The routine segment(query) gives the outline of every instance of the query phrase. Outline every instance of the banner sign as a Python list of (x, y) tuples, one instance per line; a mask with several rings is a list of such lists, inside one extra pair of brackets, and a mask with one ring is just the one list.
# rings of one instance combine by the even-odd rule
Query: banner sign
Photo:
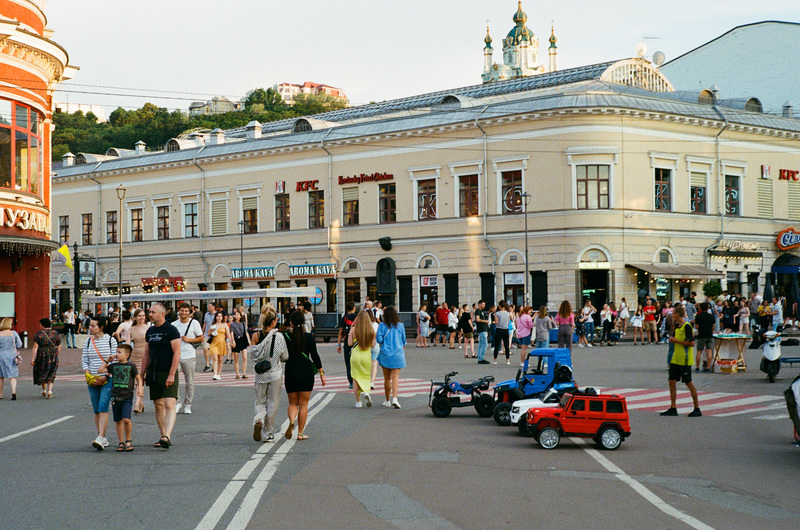
[(339, 176), (338, 181), (339, 185), (346, 184), (359, 184), (365, 182), (375, 182), (387, 180), (393, 180), (393, 174), (383, 173), (374, 173), (372, 174), (365, 174), (355, 175), (351, 177)]
[(797, 247), (800, 247), (800, 232), (796, 232), (795, 229), (790, 227), (779, 232), (776, 243), (778, 248), (782, 250), (786, 250)]
[(290, 265), (290, 277), (303, 276), (303, 277), (314, 276), (334, 276), (336, 271), (334, 264), (318, 264), (314, 265)]
[[(243, 277), (246, 279), (274, 278), (274, 267), (259, 267), (257, 268), (249, 268), (241, 269), (237, 268), (230, 271), (232, 279), (240, 279)], [(243, 270), (245, 274), (241, 274)]]

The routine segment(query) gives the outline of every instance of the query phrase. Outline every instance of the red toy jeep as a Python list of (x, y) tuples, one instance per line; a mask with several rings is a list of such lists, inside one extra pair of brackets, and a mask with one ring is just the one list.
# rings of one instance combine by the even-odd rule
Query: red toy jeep
[(630, 433), (629, 417), (625, 398), (614, 394), (598, 395), (594, 389), (588, 387), (584, 390), (565, 394), (556, 408), (536, 408), (528, 410), (527, 419), (530, 430), (541, 447), (553, 450), (559, 443), (562, 436), (570, 436), (591, 438), (604, 449), (615, 450)]

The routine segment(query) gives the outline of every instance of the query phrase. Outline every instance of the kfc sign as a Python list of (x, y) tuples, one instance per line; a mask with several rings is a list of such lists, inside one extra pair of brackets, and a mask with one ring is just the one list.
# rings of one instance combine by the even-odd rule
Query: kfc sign
[(309, 181), (301, 181), (297, 182), (296, 188), (296, 192), (313, 191), (318, 190), (318, 186), (319, 180), (311, 180)]
[(800, 232), (796, 232), (794, 228), (788, 228), (779, 232), (777, 239), (777, 244), (778, 248), (782, 250), (786, 250), (797, 247), (800, 247)]
[(800, 171), (796, 170), (780, 169), (779, 172), (779, 180), (796, 181), (800, 180)]

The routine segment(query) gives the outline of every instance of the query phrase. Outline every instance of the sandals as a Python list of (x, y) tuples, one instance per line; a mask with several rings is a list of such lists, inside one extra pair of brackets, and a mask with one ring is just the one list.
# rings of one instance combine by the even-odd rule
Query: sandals
[(295, 424), (292, 420), (290, 423), (286, 431), (285, 432), (285, 438), (287, 439), (291, 439), (292, 437), (292, 432), (294, 428)]
[(134, 451), (134, 449), (132, 445), (132, 441), (130, 440), (126, 440), (124, 443), (124, 448), (125, 452), (130, 452)]
[(167, 449), (170, 447), (171, 443), (170, 438), (166, 436), (162, 436), (154, 445), (154, 447), (159, 448)]
[(126, 450), (125, 443), (121, 442), (120, 441), (116, 450), (118, 452), (123, 452)]
[(298, 433), (297, 440), (307, 440), (309, 437), (301, 433)]

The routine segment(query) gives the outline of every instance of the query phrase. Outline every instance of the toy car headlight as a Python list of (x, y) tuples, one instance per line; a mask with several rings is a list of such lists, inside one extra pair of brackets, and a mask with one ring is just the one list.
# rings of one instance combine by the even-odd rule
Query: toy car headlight
[(513, 408), (512, 406), (512, 413), (519, 413), (520, 409), (518, 406), (514, 406)]

